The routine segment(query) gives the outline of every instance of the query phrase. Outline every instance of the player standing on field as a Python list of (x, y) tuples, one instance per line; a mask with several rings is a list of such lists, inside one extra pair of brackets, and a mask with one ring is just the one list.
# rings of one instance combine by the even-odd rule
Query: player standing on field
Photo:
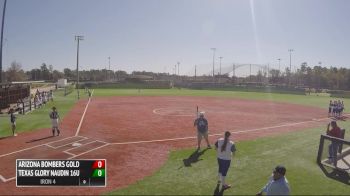
[(204, 118), (204, 112), (200, 112), (199, 117), (194, 122), (194, 126), (198, 127), (197, 128), (198, 146), (197, 150), (200, 150), (200, 148), (202, 137), (204, 137), (206, 141), (207, 145), (207, 146), (210, 150), (211, 147), (209, 143), (208, 136), (208, 123), (207, 119)]
[(15, 134), (16, 126), (16, 116), (14, 114), (14, 110), (12, 107), (9, 112), (10, 114), (10, 118), (11, 126), (13, 134), (13, 136), (17, 136), (16, 132)]
[(219, 167), (218, 174), (218, 185), (222, 184), (221, 185), (223, 190), (225, 190), (232, 187), (232, 186), (225, 183), (225, 178), (230, 167), (232, 156), (234, 152), (235, 154), (236, 148), (234, 142), (230, 141), (229, 136), (230, 138), (231, 133), (228, 131), (226, 131), (224, 137), (217, 140), (215, 144), (215, 148), (217, 151), (217, 158)]
[(328, 117), (330, 117), (332, 113), (332, 106), (333, 104), (331, 99), (329, 103), (329, 108)]
[(52, 124), (52, 133), (54, 137), (55, 135), (55, 130), (57, 130), (57, 136), (59, 136), (60, 132), (58, 125), (59, 121), (59, 115), (56, 109), (56, 107), (54, 107), (53, 106), (52, 111), (49, 116), (50, 116), (50, 117)]

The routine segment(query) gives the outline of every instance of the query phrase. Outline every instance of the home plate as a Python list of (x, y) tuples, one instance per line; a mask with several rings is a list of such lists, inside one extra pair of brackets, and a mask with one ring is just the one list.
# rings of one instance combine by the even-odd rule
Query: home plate
[(83, 144), (77, 143), (73, 143), (72, 146), (75, 147), (81, 146)]

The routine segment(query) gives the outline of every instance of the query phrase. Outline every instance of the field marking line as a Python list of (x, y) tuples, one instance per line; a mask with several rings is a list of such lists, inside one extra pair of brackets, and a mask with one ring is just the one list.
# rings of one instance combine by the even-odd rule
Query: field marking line
[[(85, 137), (81, 139), (78, 139), (80, 140), (69, 142), (71, 143), (67, 143), (63, 145), (61, 145), (56, 147), (49, 145), (47, 145), (53, 148), (53, 149), (57, 149), (63, 147), (74, 143), (77, 142), (83, 141), (88, 139), (90, 139)], [(82, 136), (77, 136), (80, 137)]]
[(0, 158), (3, 157), (13, 154), (25, 151), (39, 147), (43, 146), (47, 146), (51, 143), (65, 140), (76, 136), (69, 136), (71, 137), (67, 137), (59, 140), (46, 143), (30, 147), (21, 149), (22, 150), (19, 150), (8, 153), (0, 155)]
[(84, 152), (77, 155), (73, 156), (67, 159), (72, 159), (79, 156), (83, 155), (96, 150), (104, 147), (110, 145), (110, 143), (107, 143), (101, 146), (97, 147), (96, 147)]
[(81, 147), (83, 147), (83, 146), (89, 144), (94, 143), (97, 141), (92, 141), (85, 144), (82, 144), (81, 146), (77, 146), (66, 150), (62, 152), (67, 152), (74, 149)]
[(82, 125), (82, 123), (84, 119), (86, 112), (91, 101), (91, 100), (94, 90), (92, 90), (91, 95), (89, 98), (88, 102), (86, 106), (80, 121), (77, 129), (76, 132), (75, 136), (79, 136), (78, 135), (80, 131), (80, 129)]
[(65, 153), (71, 156), (75, 156), (77, 154), (69, 153), (71, 152), (62, 151)]
[[(166, 109), (166, 111), (171, 111), (171, 109), (163, 108), (156, 108), (155, 110), (154, 108), (152, 112), (155, 114), (163, 116), (196, 116), (193, 114), (163, 114), (158, 111), (161, 111), (162, 109)], [(178, 110), (172, 110), (175, 111), (180, 111)]]
[(4, 182), (4, 183), (15, 179), (17, 177), (12, 177), (7, 179), (5, 178), (1, 175), (0, 176), (0, 180)]
[[(291, 123), (267, 127), (251, 129), (238, 131), (232, 131), (231, 129), (231, 134), (235, 134), (251, 132), (264, 130), (269, 129), (273, 129), (283, 127), (293, 126), (301, 124), (309, 123), (314, 122), (318, 122), (322, 120), (326, 120), (330, 118), (321, 118), (317, 120), (319, 121), (311, 120), (306, 121)], [(191, 139), (195, 139), (198, 137), (194, 136), (187, 136), (189, 137), (171, 138), (164, 139), (152, 140), (137, 141), (131, 142), (122, 142), (110, 143), (110, 145), (125, 145), (132, 144), (149, 143), (160, 142), (173, 141)], [(221, 133), (218, 133), (214, 134), (210, 134), (207, 136), (219, 136), (223, 134)]]
[(107, 144), (109, 144), (109, 142), (107, 142), (99, 140), (95, 140), (95, 141)]

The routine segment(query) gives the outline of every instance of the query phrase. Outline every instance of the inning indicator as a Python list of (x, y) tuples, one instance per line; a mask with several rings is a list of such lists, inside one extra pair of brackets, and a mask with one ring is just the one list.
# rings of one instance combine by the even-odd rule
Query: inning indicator
[(39, 159), (41, 160), (27, 159), (16, 159), (16, 184), (18, 187), (39, 186), (76, 186), (99, 187), (106, 187), (106, 159), (90, 160), (47, 160)]

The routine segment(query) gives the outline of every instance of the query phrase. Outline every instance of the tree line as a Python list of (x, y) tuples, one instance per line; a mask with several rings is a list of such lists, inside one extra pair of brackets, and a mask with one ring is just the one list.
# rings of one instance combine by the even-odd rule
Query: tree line
[[(256, 74), (241, 78), (235, 78), (230, 81), (254, 82), (267, 84), (283, 85), (321, 89), (346, 90), (350, 90), (350, 69), (333, 67), (310, 66), (304, 61), (295, 72), (291, 72), (287, 67), (283, 72), (276, 69), (271, 69), (265, 72), (260, 71)], [(57, 70), (51, 65), (47, 65), (46, 63), (42, 63), (39, 67), (28, 71), (24, 71), (20, 63), (13, 61), (8, 69), (2, 73), (5, 82), (42, 80), (50, 82), (55, 82), (62, 77), (72, 81), (76, 80), (76, 70), (66, 68), (62, 71)], [(175, 75), (170, 75), (167, 73), (158, 73), (142, 71), (135, 71), (130, 74), (121, 70), (115, 71), (104, 69), (93, 69), (89, 70), (83, 70), (79, 71), (79, 81), (119, 81), (124, 79), (133, 75), (141, 75), (150, 76), (155, 79), (169, 80), (172, 79), (183, 79), (190, 80), (193, 76), (172, 77)]]

